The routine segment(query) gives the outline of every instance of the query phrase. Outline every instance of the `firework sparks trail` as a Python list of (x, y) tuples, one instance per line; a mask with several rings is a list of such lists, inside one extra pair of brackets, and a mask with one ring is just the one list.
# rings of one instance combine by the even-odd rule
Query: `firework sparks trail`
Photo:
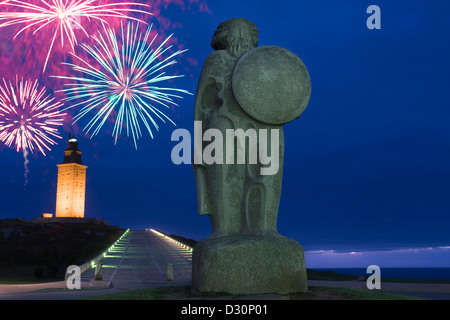
[(163, 107), (170, 109), (170, 105), (178, 106), (172, 98), (182, 98), (178, 93), (191, 94), (186, 90), (156, 86), (169, 80), (181, 77), (184, 75), (166, 75), (165, 68), (177, 63), (173, 58), (188, 50), (179, 50), (165, 58), (162, 56), (170, 50), (172, 46), (165, 47), (171, 37), (167, 37), (156, 49), (153, 45), (157, 35), (150, 39), (151, 25), (144, 34), (138, 32), (138, 24), (128, 22), (126, 30), (121, 25), (121, 34), (117, 34), (110, 28), (104, 27), (104, 35), (93, 36), (96, 45), (92, 46), (81, 44), (88, 56), (100, 66), (95, 68), (93, 64), (72, 53), (80, 64), (63, 63), (83, 75), (76, 77), (53, 76), (57, 78), (68, 79), (75, 83), (66, 84), (67, 88), (59, 91), (66, 93), (67, 98), (62, 100), (70, 101), (83, 100), (72, 105), (66, 109), (82, 106), (74, 118), (74, 123), (90, 113), (94, 114), (83, 130), (88, 134), (92, 132), (91, 138), (97, 134), (108, 119), (115, 116), (114, 127), (112, 134), (116, 144), (124, 126), (128, 136), (132, 135), (135, 147), (137, 150), (137, 141), (142, 135), (140, 125), (141, 121), (153, 139), (152, 127), (159, 131), (158, 119), (166, 124), (166, 120), (175, 125), (175, 123), (158, 108)]
[(23, 150), (24, 164), (24, 170), (25, 168), (24, 176), (25, 182), (24, 181), (24, 186), (25, 188), (28, 183), (28, 176), (29, 170), (28, 166), (29, 162), (28, 157), (28, 151), (25, 147)]
[[(89, 23), (94, 20), (107, 24), (106, 18), (124, 18), (144, 22), (141, 20), (133, 17), (129, 17), (127, 13), (135, 12), (133, 13), (152, 14), (143, 10), (129, 8), (129, 6), (140, 6), (149, 7), (149, 5), (132, 2), (103, 4), (95, 4), (98, 0), (39, 0), (38, 4), (17, 0), (8, 0), (0, 2), (0, 28), (15, 25), (22, 24), (26, 25), (15, 34), (14, 38), (26, 30), (33, 29), (33, 34), (46, 28), (50, 28), (51, 43), (49, 47), (43, 69), (45, 72), (48, 61), (58, 34), (63, 48), (65, 39), (69, 42), (72, 52), (78, 43), (76, 34), (74, 30), (78, 29), (82, 31), (89, 38), (89, 34), (80, 19), (85, 17)], [(22, 10), (20, 11), (9, 11), (11, 10)]]

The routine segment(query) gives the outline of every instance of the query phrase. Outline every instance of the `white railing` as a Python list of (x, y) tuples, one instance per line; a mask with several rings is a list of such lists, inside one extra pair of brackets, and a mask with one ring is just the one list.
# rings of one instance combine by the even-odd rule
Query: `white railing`
[(148, 228), (144, 230), (147, 231), (149, 231), (154, 233), (166, 239), (167, 240), (172, 242), (186, 249), (191, 252), (193, 251), (193, 247), (191, 247), (185, 244), (170, 237), (156, 230), (149, 228)]

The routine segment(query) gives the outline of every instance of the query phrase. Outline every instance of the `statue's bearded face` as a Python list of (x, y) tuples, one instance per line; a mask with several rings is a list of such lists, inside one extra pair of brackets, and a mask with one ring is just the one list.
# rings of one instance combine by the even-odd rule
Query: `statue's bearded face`
[(258, 46), (258, 31), (255, 25), (249, 21), (244, 19), (239, 18), (229, 20), (219, 25), (214, 35), (212, 42), (212, 46), (214, 50), (227, 50), (231, 55), (239, 57), (240, 56), (247, 51)]

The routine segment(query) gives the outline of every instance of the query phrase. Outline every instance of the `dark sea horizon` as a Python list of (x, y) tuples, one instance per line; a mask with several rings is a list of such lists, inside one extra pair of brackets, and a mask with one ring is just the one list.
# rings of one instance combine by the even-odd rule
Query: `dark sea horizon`
[[(450, 268), (386, 268), (380, 267), (381, 273), (381, 277), (392, 278), (418, 279), (423, 280), (450, 280)], [(367, 268), (310, 268), (314, 270), (325, 271), (333, 271), (338, 273), (354, 275), (369, 276), (370, 274), (366, 272)]]

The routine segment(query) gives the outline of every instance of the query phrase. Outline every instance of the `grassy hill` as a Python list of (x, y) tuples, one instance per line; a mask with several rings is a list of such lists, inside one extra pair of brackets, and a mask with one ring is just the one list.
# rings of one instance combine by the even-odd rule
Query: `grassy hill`
[(0, 283), (19, 283), (24, 282), (62, 280), (68, 265), (80, 265), (99, 254), (120, 236), (125, 230), (118, 227), (96, 222), (88, 223), (59, 222), (41, 223), (19, 219), (5, 219), (0, 221)]

